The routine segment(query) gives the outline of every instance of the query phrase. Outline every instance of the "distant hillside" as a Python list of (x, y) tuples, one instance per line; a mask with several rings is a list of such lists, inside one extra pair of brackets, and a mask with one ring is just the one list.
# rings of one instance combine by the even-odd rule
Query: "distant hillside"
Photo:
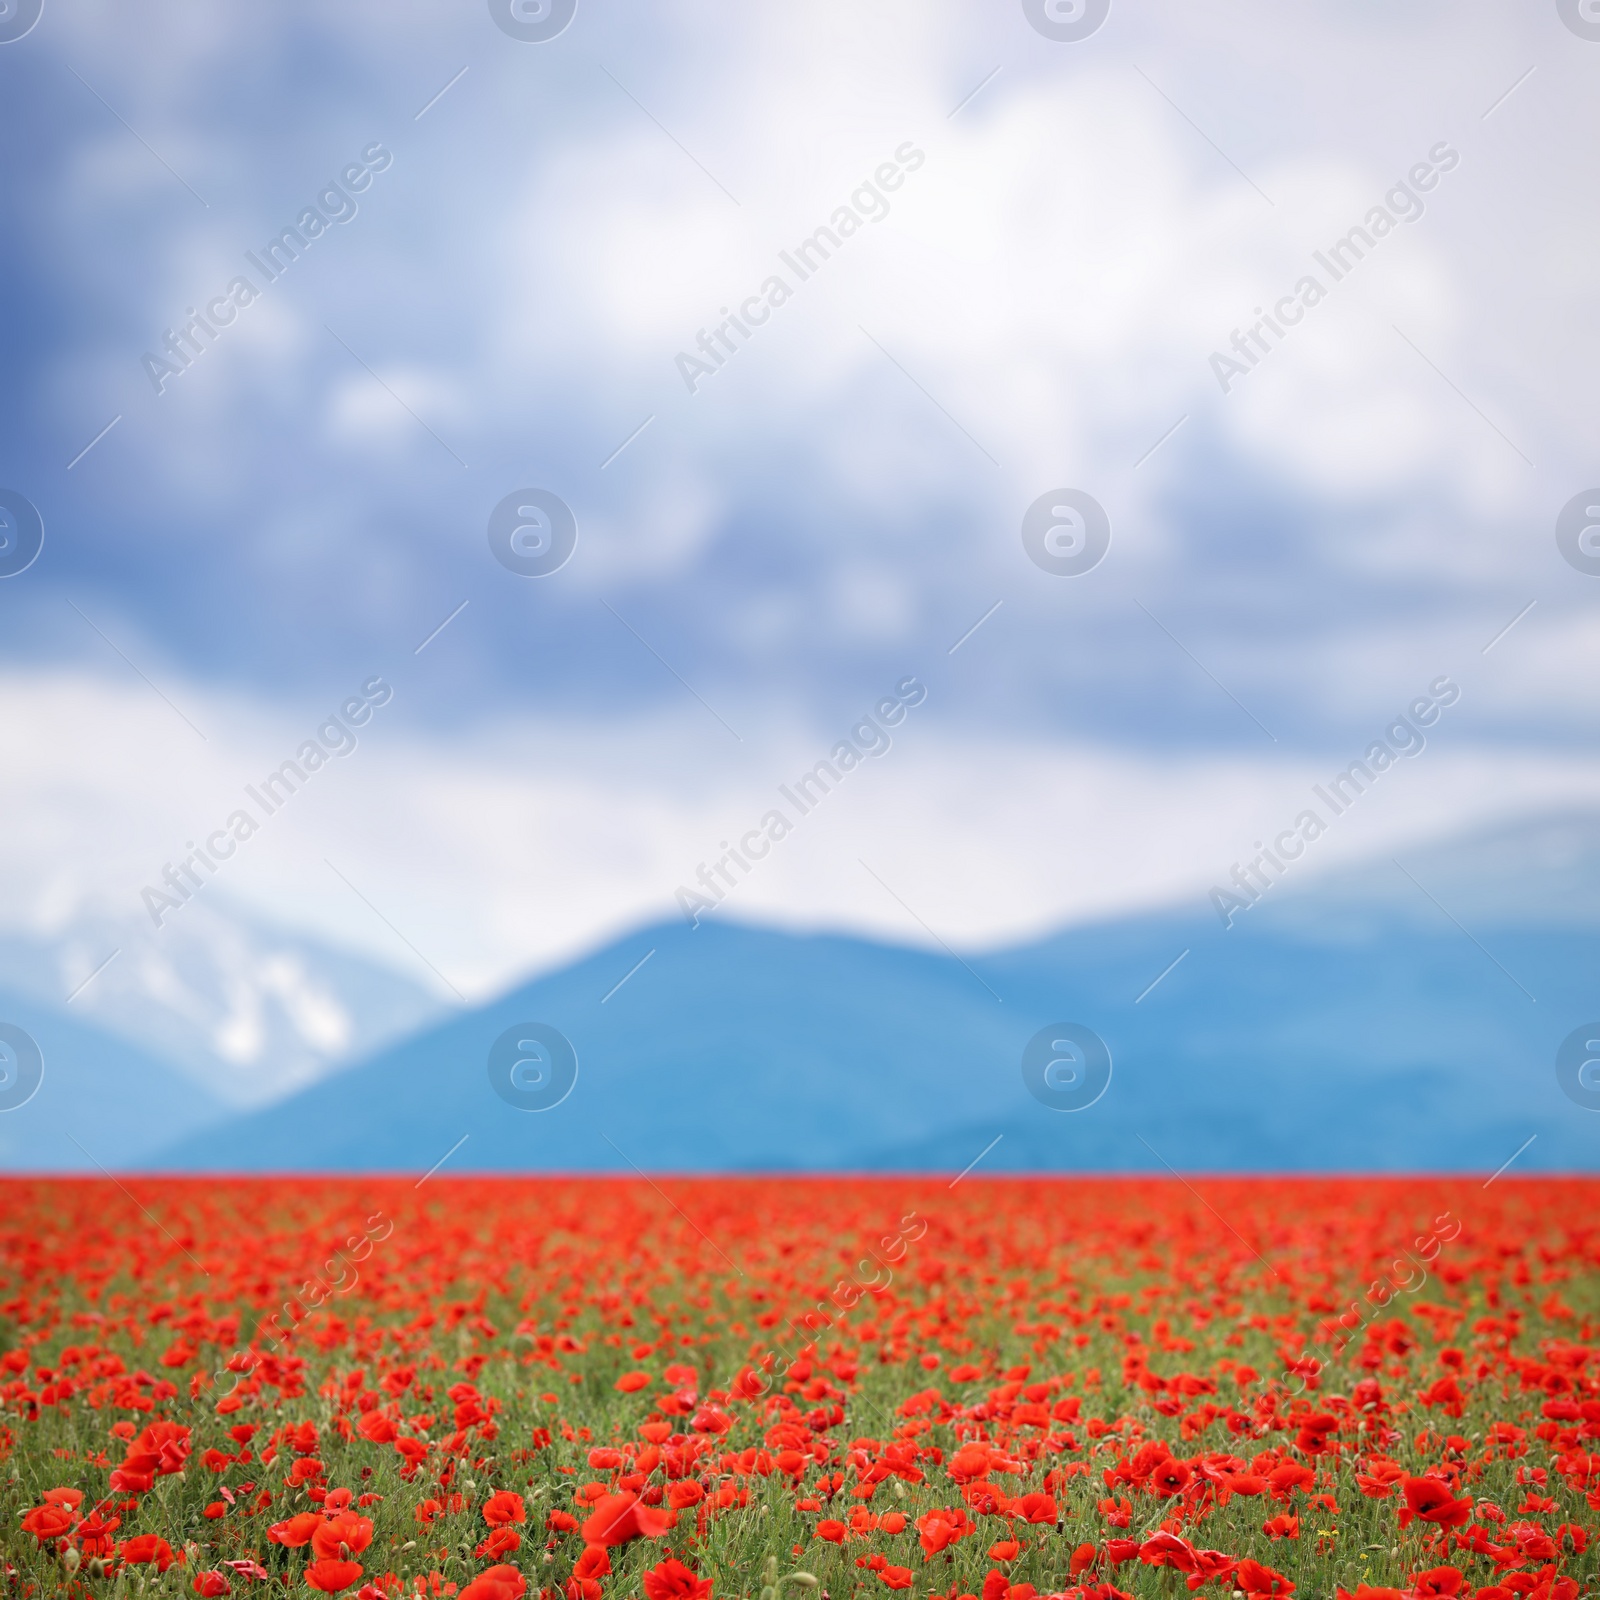
[[(426, 1170), (466, 1137), (450, 1158), (453, 1169), (681, 1171), (924, 1168), (957, 1172), (991, 1145), (979, 1169), (1162, 1170), (1495, 1169), (1533, 1134), (1518, 1169), (1600, 1166), (1600, 1118), (1561, 1095), (1551, 1065), (1560, 1039), (1600, 1010), (1600, 824), (1563, 816), (1420, 853), (1399, 868), (1384, 862), (1320, 882), (1284, 880), (1226, 930), (1209, 910), (1137, 916), (1070, 931), (1031, 946), (963, 959), (843, 937), (807, 937), (724, 923), (655, 926), (390, 1048), (280, 1104), (171, 1145), (161, 1160), (173, 1168)], [(1103, 1037), (1115, 1063), (1110, 1087), (1091, 1109), (1069, 1113), (1042, 1106), (1023, 1085), (1022, 1051), (1038, 1029), (1067, 1020)], [(486, 1062), (495, 1039), (522, 1022), (558, 1028), (577, 1051), (578, 1083), (553, 1111), (518, 1111), (493, 1092)]]
[(36, 922), (0, 926), (0, 988), (58, 1010), (73, 993), (72, 1013), (148, 1055), (164, 1060), (210, 1095), (236, 1108), (255, 1107), (312, 1083), (336, 1064), (365, 1056), (439, 1015), (445, 1006), (409, 978), (368, 960), (276, 926), (210, 888), (155, 926), (139, 907), (86, 902)]
[[(0, 1111), (0, 1170), (76, 1170), (117, 1169), (149, 1165), (155, 1151), (177, 1139), (223, 1121), (228, 1111), (222, 1102), (166, 1063), (78, 1017), (63, 1007), (53, 1008), (0, 989), (0, 1020), (25, 1030), (38, 1046), (43, 1058), (43, 1079), (34, 1095), (22, 1107)], [(16, 1058), (8, 1049), (0, 1073), (0, 1107), (10, 1103), (4, 1087), (15, 1082)]]

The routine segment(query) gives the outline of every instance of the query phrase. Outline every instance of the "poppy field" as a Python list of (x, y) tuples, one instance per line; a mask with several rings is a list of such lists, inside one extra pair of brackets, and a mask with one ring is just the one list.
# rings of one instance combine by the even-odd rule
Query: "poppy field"
[(0, 1594), (26, 1596), (250, 1595), (455, 1596), (460, 1600), (850, 1600), (894, 1594), (996, 1600), (1146, 1597), (1570, 1600), (1595, 1591), (1600, 1517), (1600, 1184), (1576, 1179), (1151, 1180), (499, 1179), (5, 1180), (0, 1218)]

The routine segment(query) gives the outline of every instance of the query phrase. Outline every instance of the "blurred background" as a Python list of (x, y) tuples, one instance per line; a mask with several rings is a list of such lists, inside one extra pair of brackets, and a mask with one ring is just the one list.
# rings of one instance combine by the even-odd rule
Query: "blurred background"
[(1596, 257), (1600, 26), (1579, 3), (1158, 7), (1122, 0), (626, 9), (598, 0), (320, 7), (14, 0), (0, 21), (6, 231), (0, 445), (0, 1162), (18, 1168), (864, 1169), (1592, 1168), (1600, 1151), (1600, 776)]

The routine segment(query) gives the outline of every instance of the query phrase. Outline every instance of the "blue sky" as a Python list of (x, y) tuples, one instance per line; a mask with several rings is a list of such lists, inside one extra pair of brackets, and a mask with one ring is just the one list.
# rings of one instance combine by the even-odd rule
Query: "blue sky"
[[(1593, 284), (1598, 43), (1578, 37), (1551, 4), (1280, 9), (1251, 3), (1162, 15), (1118, 0), (1091, 38), (1053, 43), (1012, 3), (637, 12), (584, 0), (558, 38), (525, 44), (497, 28), (487, 8), (45, 4), (36, 28), (0, 49), (7, 225), (0, 482), (38, 505), (47, 529), (41, 558), (0, 587), (0, 709), (16, 759), (0, 782), (13, 825), (0, 870), (15, 919), (44, 921), (88, 897), (129, 904), (175, 852), (373, 673), (394, 684), (393, 704), (229, 885), (276, 916), (409, 961), (325, 865), (331, 859), (471, 993), (660, 911), (717, 842), (908, 672), (928, 684), (927, 703), (796, 860), (751, 888), (748, 915), (982, 944), (1120, 907), (1198, 894), (1316, 774), (1347, 761), (1440, 672), (1464, 689), (1428, 754), (1342, 848), (1355, 852), (1549, 804), (1596, 799), (1594, 578), (1562, 561), (1552, 532), (1560, 506), (1597, 479)], [(372, 145), (391, 157), (319, 239), (158, 396), (143, 359)], [(1395, 228), (1225, 394), (1211, 361), (1442, 142), (1456, 159)], [(1111, 550), (1090, 573), (1055, 577), (1029, 561), (1019, 532), (1026, 507), (1060, 486), (1091, 493), (1111, 518)], [(489, 554), (490, 509), (525, 486), (559, 494), (577, 518), (576, 552), (549, 577), (517, 577)], [(690, 394), (676, 358), (777, 271), (794, 295)], [(908, 142), (922, 159), (805, 282), (781, 263)], [(862, 859), (896, 886), (916, 920), (874, 886)]]

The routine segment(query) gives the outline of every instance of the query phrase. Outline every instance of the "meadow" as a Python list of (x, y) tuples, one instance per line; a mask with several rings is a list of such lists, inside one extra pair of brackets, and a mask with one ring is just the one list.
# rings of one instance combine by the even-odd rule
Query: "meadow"
[(888, 1592), (991, 1600), (1174, 1600), (1178, 1595), (1571, 1600), (1594, 1590), (1600, 1507), (1600, 1229), (1594, 1180), (1449, 1179), (497, 1179), (5, 1180), (0, 1215), (0, 1594), (457, 1596), (459, 1600), (853, 1599)]

